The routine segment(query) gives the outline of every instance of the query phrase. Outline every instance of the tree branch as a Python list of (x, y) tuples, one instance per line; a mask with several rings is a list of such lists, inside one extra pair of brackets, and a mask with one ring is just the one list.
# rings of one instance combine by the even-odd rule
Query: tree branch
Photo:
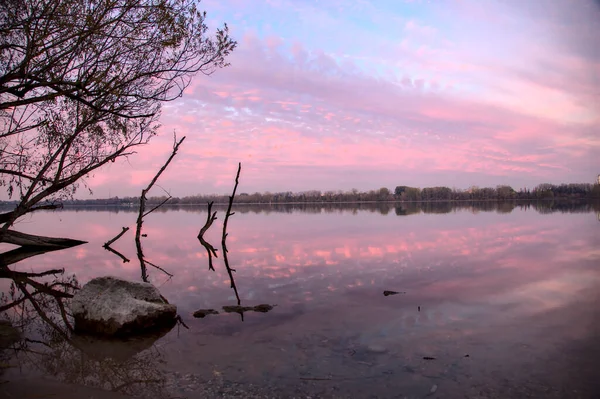
[(105, 243), (104, 243), (103, 247), (107, 250), (109, 246), (116, 241), (126, 233), (129, 229), (129, 227), (123, 227), (121, 232), (113, 238)]
[(150, 190), (167, 167), (177, 153), (179, 147), (186, 137), (182, 137), (179, 141), (176, 140), (176, 136), (174, 134), (174, 142), (173, 149), (170, 156), (154, 177), (146, 188), (141, 191), (140, 202), (138, 216), (136, 223), (136, 233), (135, 238), (138, 260), (139, 260), (142, 273), (142, 278), (146, 283), (148, 278), (145, 263), (149, 263), (144, 259), (143, 250), (140, 239), (144, 216), (158, 208), (156, 207), (146, 214), (145, 210), (146, 200), (146, 195)]
[(239, 181), (239, 177), (241, 169), (241, 161), (238, 165), (237, 175), (236, 175), (234, 188), (232, 194), (229, 198), (229, 202), (224, 221), (223, 225), (222, 240), (223, 249), (225, 252), (225, 243), (227, 235), (227, 226), (229, 217), (235, 214), (231, 212), (233, 202)]
[(226, 268), (230, 278), (230, 282), (231, 288), (234, 290), (237, 300), (239, 306), (241, 302), (234, 279), (232, 273), (236, 270), (230, 268), (227, 255), (228, 252), (226, 244), (227, 232), (227, 226), (229, 217), (235, 214), (231, 212), (233, 202), (239, 181), (239, 177), (241, 170), (241, 161), (238, 165), (238, 168), (235, 180), (235, 183), (232, 194), (229, 198), (229, 202), (224, 221), (223, 228), (222, 239), (221, 244), (222, 242), (223, 257)]
[(214, 201), (209, 201), (208, 204), (207, 219), (204, 226), (201, 229), (198, 235), (198, 238), (201, 239), (207, 230), (211, 227), (213, 222), (217, 219), (216, 214), (216, 210), (211, 216), (211, 211)]
[(119, 257), (123, 260), (123, 263), (127, 263), (131, 261), (123, 255), (121, 253), (109, 246), (103, 246), (104, 248), (105, 249), (111, 252)]

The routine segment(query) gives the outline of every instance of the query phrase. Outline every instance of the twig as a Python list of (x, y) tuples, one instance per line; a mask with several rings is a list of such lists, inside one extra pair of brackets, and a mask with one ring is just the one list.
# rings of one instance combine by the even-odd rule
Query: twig
[(207, 250), (209, 265), (209, 270), (211, 271), (215, 271), (214, 267), (213, 266), (212, 257), (218, 258), (216, 251), (218, 251), (211, 244), (204, 240), (202, 236), (199, 236), (198, 238), (200, 242), (205, 248)]
[(58, 306), (63, 320), (65, 324), (69, 331), (74, 331), (74, 329), (70, 322), (69, 322), (64, 305), (61, 299), (60, 299), (56, 297), (54, 298), (56, 301)]
[(211, 226), (213, 222), (217, 219), (216, 214), (216, 210), (211, 216), (211, 211), (214, 201), (210, 201), (212, 202), (208, 202), (208, 208), (207, 219), (204, 226), (201, 229), (198, 235), (198, 238), (201, 239), (205, 233)]
[(0, 270), (0, 277), (17, 278), (22, 278), (41, 277), (51, 275), (64, 274), (65, 269), (52, 269), (42, 272), (37, 273), (33, 272), (24, 272), (14, 271), (7, 268), (2, 267)]
[(151, 262), (145, 259), (144, 258), (144, 262), (157, 269), (161, 271), (170, 277), (173, 277), (174, 275), (166, 271), (166, 270), (159, 266), (154, 264)]
[(187, 329), (189, 329), (189, 328), (183, 321), (180, 315), (177, 315), (176, 317), (176, 321), (180, 323), (182, 325)]
[(123, 227), (121, 232), (112, 239), (104, 243), (103, 247), (108, 250), (107, 246), (108, 247), (122, 236), (129, 230), (129, 227)]
[(143, 214), (142, 217), (144, 217), (151, 213), (163, 205), (171, 199), (172, 199), (172, 196), (170, 194), (166, 199), (156, 206), (149, 211)]
[(123, 263), (127, 263), (131, 261), (122, 254), (111, 247), (109, 246), (103, 246), (104, 248), (105, 249), (111, 252), (120, 257), (123, 261)]

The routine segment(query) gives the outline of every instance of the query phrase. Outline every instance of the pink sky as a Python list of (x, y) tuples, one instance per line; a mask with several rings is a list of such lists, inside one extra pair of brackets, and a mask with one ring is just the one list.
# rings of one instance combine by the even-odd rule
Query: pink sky
[[(518, 189), (544, 182), (594, 182), (600, 167), (600, 4), (594, 0), (420, 1), (348, 1), (270, 0), (261, 1), (207, 0), (201, 3), (213, 28), (227, 21), (239, 46), (230, 58), (231, 66), (209, 77), (197, 76), (182, 98), (163, 107), (161, 134), (129, 160), (115, 163), (88, 179), (95, 197), (138, 195), (170, 153), (173, 131), (187, 138), (181, 150), (158, 184), (174, 196), (230, 192), (238, 161), (243, 163), (240, 192), (372, 189), (399, 185), (467, 187), (509, 184)], [(151, 195), (163, 195), (158, 187)]]

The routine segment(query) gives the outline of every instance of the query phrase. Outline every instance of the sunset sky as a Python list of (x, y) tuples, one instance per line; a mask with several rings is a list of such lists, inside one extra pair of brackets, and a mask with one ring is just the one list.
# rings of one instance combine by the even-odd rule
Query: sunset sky
[(593, 182), (600, 171), (600, 2), (596, 0), (431, 0), (427, 1), (295, 0), (204, 0), (201, 4), (213, 29), (226, 21), (239, 45), (229, 60), (232, 65), (209, 76), (197, 76), (180, 100), (167, 104), (163, 110), (161, 134), (127, 161), (117, 162), (88, 180), (95, 197), (137, 195), (164, 162), (171, 149), (173, 131), (187, 138), (180, 152), (158, 184), (174, 196), (230, 192), (238, 161), (243, 162), (239, 192), (374, 189), (399, 185), (456, 187), (510, 185), (516, 189), (541, 183)]

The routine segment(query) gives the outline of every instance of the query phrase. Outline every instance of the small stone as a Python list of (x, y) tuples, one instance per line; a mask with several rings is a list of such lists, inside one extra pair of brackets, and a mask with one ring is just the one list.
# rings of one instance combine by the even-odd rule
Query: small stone
[(219, 312), (214, 310), (215, 309), (199, 309), (193, 313), (193, 316), (196, 318), (203, 318), (207, 316), (207, 315), (218, 314), (219, 314)]
[(436, 387), (438, 386), (434, 384), (430, 390), (430, 393), (434, 393), (436, 392), (438, 387)]
[(273, 306), (268, 304), (259, 304), (261, 305), (254, 306), (253, 309), (254, 311), (259, 312), (265, 313), (273, 309)]

